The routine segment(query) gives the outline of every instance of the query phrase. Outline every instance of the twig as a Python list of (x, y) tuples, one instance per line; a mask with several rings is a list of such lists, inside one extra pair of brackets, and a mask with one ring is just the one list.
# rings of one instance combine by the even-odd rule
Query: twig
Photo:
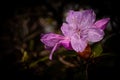
[(85, 80), (88, 80), (88, 62), (86, 65), (85, 72), (85, 76), (86, 76)]
[(59, 61), (66, 65), (70, 67), (75, 67), (75, 65), (67, 61), (65, 61), (63, 57), (59, 57)]

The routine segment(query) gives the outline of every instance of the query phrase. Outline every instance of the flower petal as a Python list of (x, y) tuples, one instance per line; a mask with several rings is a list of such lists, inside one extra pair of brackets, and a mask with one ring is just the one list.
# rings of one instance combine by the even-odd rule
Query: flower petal
[(88, 30), (88, 41), (91, 42), (97, 42), (101, 40), (102, 38), (103, 40), (104, 33), (105, 32), (101, 29), (92, 28)]
[(104, 30), (107, 25), (108, 21), (109, 23), (110, 18), (105, 18), (100, 20), (99, 20), (95, 22), (94, 26), (95, 28), (99, 28)]
[(64, 46), (65, 48), (69, 50), (73, 50), (69, 39), (65, 39), (61, 41), (60, 40), (60, 45)]
[(70, 10), (66, 18), (66, 20), (69, 25), (70, 26), (74, 29), (77, 29), (79, 24), (81, 23), (82, 17), (82, 13), (80, 11), (76, 11)]
[(96, 15), (95, 14), (93, 10), (85, 10), (83, 11), (82, 12), (82, 18), (81, 22), (79, 26), (80, 26), (82, 30), (82, 28), (85, 29), (83, 28), (87, 28), (91, 27), (91, 24), (92, 26), (95, 20)]
[(48, 34), (43, 35), (40, 40), (42, 41), (40, 42), (43, 42), (46, 46), (50, 47), (54, 47), (56, 43), (57, 43), (64, 38), (64, 36), (52, 33), (48, 33)]
[(66, 36), (69, 37), (73, 34), (73, 28), (67, 24), (65, 23), (64, 22), (61, 28), (62, 33)]
[(80, 37), (79, 35), (75, 34), (73, 34), (75, 35), (71, 37), (71, 44), (73, 49), (77, 52), (83, 52), (87, 45), (86, 41), (83, 41)]
[(73, 11), (71, 10), (68, 14), (66, 18), (66, 20), (69, 25), (70, 26), (74, 29), (84, 29), (88, 28), (92, 26), (95, 20), (95, 16), (96, 16), (93, 10), (89, 10), (79, 11)]
[(66, 19), (67, 23), (72, 24), (70, 23), (75, 23), (81, 20), (81, 12), (80, 11), (76, 11), (70, 10), (67, 15)]

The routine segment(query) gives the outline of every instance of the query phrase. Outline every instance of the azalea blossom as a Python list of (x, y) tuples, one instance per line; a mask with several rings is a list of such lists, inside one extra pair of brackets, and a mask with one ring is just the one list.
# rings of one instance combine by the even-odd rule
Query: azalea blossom
[(46, 34), (42, 36), (40, 40), (44, 43), (46, 48), (51, 50), (51, 55), (50, 53), (49, 59), (52, 59), (52, 56), (55, 50), (59, 48), (61, 46), (62, 46), (69, 50), (75, 50), (77, 53), (82, 52), (84, 51), (87, 46), (88, 43), (89, 45), (89, 42), (97, 42), (103, 39), (104, 35), (104, 31), (103, 31), (107, 25), (108, 21), (109, 23), (110, 18), (104, 18), (96, 21), (96, 16), (93, 10), (89, 10), (77, 11), (70, 10), (67, 15), (66, 18), (66, 22), (63, 23), (61, 27), (61, 32), (62, 30), (63, 35), (62, 35), (51, 33)]

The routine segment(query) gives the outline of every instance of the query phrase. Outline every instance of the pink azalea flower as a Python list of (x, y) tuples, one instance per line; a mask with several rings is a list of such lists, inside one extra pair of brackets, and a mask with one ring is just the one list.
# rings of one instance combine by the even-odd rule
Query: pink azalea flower
[(46, 46), (47, 49), (51, 49), (51, 53), (49, 57), (50, 61), (52, 58), (52, 56), (55, 50), (59, 48), (60, 46), (64, 46), (66, 49), (71, 50), (75, 50), (77, 52), (83, 52), (89, 42), (97, 42), (103, 39), (104, 35), (104, 31), (103, 31), (107, 25), (107, 24), (110, 19), (111, 18), (104, 18), (97, 21), (95, 21), (96, 17), (94, 12), (92, 11), (94, 10), (86, 10), (80, 11), (76, 11), (70, 10), (72, 11), (69, 11), (66, 18), (66, 22), (62, 24), (61, 30), (63, 34), (64, 35), (62, 35), (51, 33), (46, 34), (41, 37), (41, 42), (43, 42)]

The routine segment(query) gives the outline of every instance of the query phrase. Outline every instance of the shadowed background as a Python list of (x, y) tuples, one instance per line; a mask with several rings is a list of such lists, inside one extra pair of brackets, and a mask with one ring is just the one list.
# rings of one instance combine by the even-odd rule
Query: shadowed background
[(88, 9), (92, 8), (95, 12), (96, 14), (96, 18), (99, 19), (106, 17), (110, 17), (110, 21), (105, 31), (106, 34), (104, 39), (103, 40), (103, 53), (107, 54), (110, 56), (105, 55), (105, 56), (95, 58), (93, 63), (90, 64), (88, 68), (88, 80), (108, 80), (110, 79), (115, 80), (119, 78), (120, 66), (119, 58), (120, 56), (119, 46), (120, 44), (120, 23), (119, 2), (114, 0), (81, 0), (45, 0), (37, 2), (38, 1), (32, 1), (32, 0), (28, 2), (26, 1), (5, 1), (0, 3), (0, 80), (4, 80), (8, 78), (14, 80), (49, 80), (84, 80), (84, 76), (82, 76), (82, 72), (80, 72), (84, 69), (84, 65), (79, 64), (81, 63), (81, 62), (78, 56), (74, 55), (74, 50), (73, 52), (68, 51), (63, 48), (62, 48), (55, 53), (53, 61), (48, 60), (49, 53), (50, 52), (44, 49), (44, 45), (40, 42), (40, 36), (41, 34), (50, 32), (61, 33), (60, 30), (62, 23), (65, 19), (66, 12), (71, 9), (76, 10), (84, 9)]

